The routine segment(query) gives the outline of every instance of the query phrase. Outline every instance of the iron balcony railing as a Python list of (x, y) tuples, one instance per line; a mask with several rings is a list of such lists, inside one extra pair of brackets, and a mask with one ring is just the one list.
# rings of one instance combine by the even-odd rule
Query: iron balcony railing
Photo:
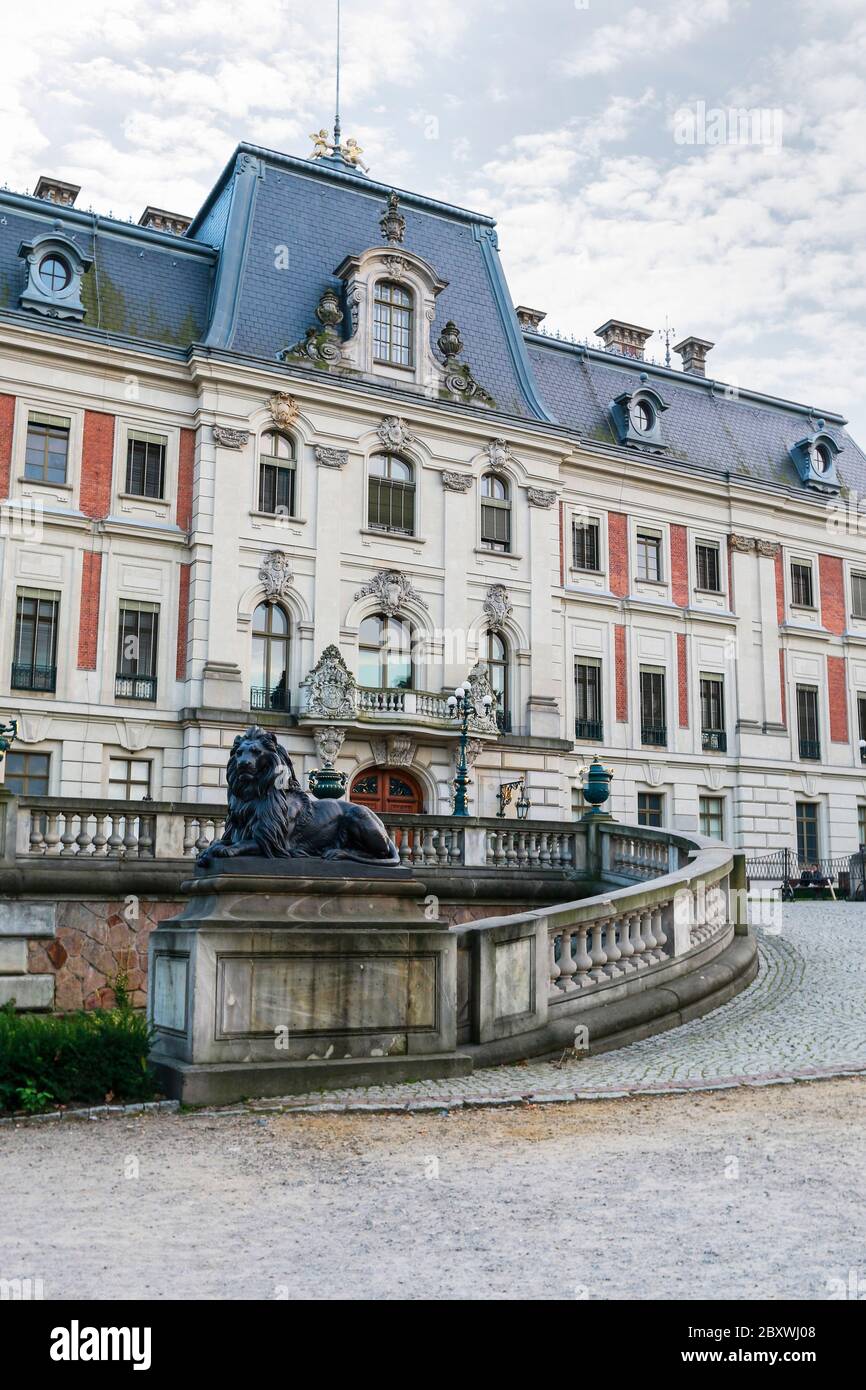
[(799, 745), (800, 758), (804, 760), (817, 761), (821, 761), (821, 748), (820, 741), (815, 739), (808, 739), (800, 738)]
[(56, 688), (56, 666), (49, 666), (21, 663), (12, 663), (11, 685), (13, 689), (47, 692), (54, 692)]
[(152, 702), (156, 700), (157, 692), (157, 677), (150, 675), (132, 675), (117, 672), (115, 682), (115, 698)]
[(725, 731), (704, 729), (702, 732), (702, 750), (725, 752), (727, 751), (727, 736)]
[(575, 739), (585, 740), (600, 741), (603, 739), (603, 723), (599, 720), (577, 719), (575, 723)]
[(289, 692), (278, 687), (272, 688), (255, 686), (250, 689), (250, 704), (251, 710), (266, 711), (271, 710), (285, 713), (289, 711)]
[(645, 745), (660, 747), (667, 747), (667, 729), (666, 725), (649, 724), (642, 724), (641, 729), (641, 742)]

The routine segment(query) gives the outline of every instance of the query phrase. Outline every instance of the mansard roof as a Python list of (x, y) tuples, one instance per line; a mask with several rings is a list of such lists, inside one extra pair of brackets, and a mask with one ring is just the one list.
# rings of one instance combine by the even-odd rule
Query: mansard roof
[[(0, 190), (0, 320), (184, 357), (200, 345), (229, 360), (232, 356), (278, 368), (283, 350), (303, 341), (324, 290), (344, 291), (336, 272), (351, 258), (386, 244), (380, 223), (393, 187), (327, 161), (314, 162), (243, 144), (236, 149), (199, 213), (182, 236)], [(520, 327), (500, 262), (494, 222), (489, 216), (397, 189), (406, 234), (398, 249), (422, 259), (445, 285), (436, 298), (432, 342), (450, 319), (457, 324), (465, 346), (461, 356), (493, 403), (474, 409), (579, 437), (595, 447), (640, 459), (664, 458), (678, 467), (780, 487), (812, 497), (795, 464), (796, 445), (821, 428), (841, 450), (835, 465), (843, 487), (866, 496), (866, 456), (845, 431), (842, 416), (755, 393), (610, 352), (566, 343)], [(46, 318), (19, 305), (27, 279), (20, 249), (49, 232), (72, 240), (84, 261), (94, 261), (82, 280), (83, 322)], [(611, 402), (639, 388), (641, 372), (666, 404), (659, 442), (644, 448), (620, 438), (611, 415)], [(291, 369), (320, 375), (323, 368), (293, 359)], [(382, 381), (382, 389), (392, 395), (394, 381)]]

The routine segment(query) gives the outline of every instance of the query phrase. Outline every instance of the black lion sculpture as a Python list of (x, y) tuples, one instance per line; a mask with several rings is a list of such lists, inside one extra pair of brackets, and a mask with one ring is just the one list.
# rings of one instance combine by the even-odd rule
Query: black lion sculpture
[(270, 858), (314, 857), (396, 866), (400, 863), (398, 850), (380, 819), (368, 808), (344, 801), (317, 800), (304, 792), (296, 778), (291, 760), (274, 735), (255, 725), (234, 740), (227, 767), (228, 814), (222, 838), (208, 846), (198, 857), (197, 866), (206, 867), (222, 857), (255, 856)]

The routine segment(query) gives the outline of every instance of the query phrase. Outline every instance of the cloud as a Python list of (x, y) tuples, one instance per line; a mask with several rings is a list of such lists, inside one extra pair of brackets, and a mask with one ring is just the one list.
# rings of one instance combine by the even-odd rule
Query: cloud
[(662, 54), (696, 42), (707, 28), (727, 22), (731, 17), (733, 8), (731, 0), (704, 0), (684, 5), (678, 0), (670, 0), (667, 4), (657, 5), (652, 9), (641, 6), (630, 8), (619, 22), (603, 25), (593, 30), (581, 47), (562, 61), (563, 70), (570, 76), (585, 77), (612, 73), (629, 62), (652, 60), (654, 64)]

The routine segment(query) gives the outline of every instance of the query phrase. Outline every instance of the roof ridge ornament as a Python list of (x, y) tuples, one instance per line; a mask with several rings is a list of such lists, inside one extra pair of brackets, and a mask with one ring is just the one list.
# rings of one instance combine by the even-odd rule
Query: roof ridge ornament
[(386, 210), (380, 219), (379, 223), (384, 240), (390, 245), (403, 244), (406, 228), (406, 219), (400, 211), (399, 199), (396, 190), (392, 190), (388, 198)]

